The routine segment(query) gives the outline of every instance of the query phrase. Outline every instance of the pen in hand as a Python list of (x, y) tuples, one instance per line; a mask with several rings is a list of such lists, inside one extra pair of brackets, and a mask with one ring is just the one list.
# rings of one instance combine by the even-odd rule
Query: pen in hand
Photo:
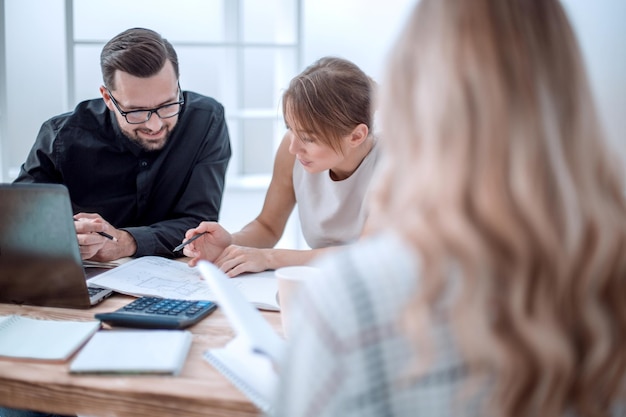
[[(115, 242), (118, 242), (118, 239), (115, 237), (105, 232), (95, 232), (98, 234), (106, 238)], [(80, 219), (74, 218), (74, 221), (80, 221)]]
[(176, 252), (182, 249), (183, 247), (199, 238), (200, 237), (207, 233), (208, 232), (203, 232), (199, 234), (198, 234), (187, 240), (178, 245), (176, 248), (174, 248), (173, 252)]
[(98, 232), (96, 233), (106, 238), (115, 242), (119, 241), (118, 240), (117, 238), (105, 232)]

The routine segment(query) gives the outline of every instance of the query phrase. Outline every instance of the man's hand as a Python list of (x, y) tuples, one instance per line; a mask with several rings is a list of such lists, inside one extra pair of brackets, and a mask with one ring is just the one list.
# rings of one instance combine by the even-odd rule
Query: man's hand
[[(79, 213), (74, 215), (75, 225), (81, 256), (84, 260), (89, 259), (95, 261), (103, 262), (115, 260), (123, 257), (135, 255), (136, 250), (136, 243), (133, 237), (128, 232), (116, 229), (99, 215), (94, 213)], [(112, 240), (106, 234), (114, 238)]]

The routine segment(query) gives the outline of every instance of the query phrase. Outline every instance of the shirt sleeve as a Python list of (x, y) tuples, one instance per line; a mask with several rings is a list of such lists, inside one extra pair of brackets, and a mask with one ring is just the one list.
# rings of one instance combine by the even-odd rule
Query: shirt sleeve
[(28, 155), (26, 160), (21, 166), (19, 175), (13, 182), (32, 183), (62, 183), (62, 177), (56, 166), (55, 160), (56, 156), (55, 149), (55, 139), (58, 130), (52, 120), (47, 120), (41, 127), (35, 142)]

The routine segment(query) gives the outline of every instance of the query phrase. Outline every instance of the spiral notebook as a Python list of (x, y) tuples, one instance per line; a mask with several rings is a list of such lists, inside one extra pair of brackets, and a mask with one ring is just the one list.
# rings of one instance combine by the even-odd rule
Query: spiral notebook
[(204, 359), (212, 365), (234, 384), (241, 391), (260, 409), (266, 413), (271, 413), (273, 400), (279, 377), (276, 371), (279, 367), (282, 359), (285, 346), (285, 341), (273, 330), (269, 324), (223, 272), (209, 262), (201, 261), (198, 265), (199, 270), (216, 297), (215, 301), (226, 316), (237, 334), (235, 339), (222, 348), (208, 350), (204, 354)]
[(270, 413), (272, 409), (271, 403), (273, 398), (273, 394), (278, 381), (278, 377), (272, 366), (272, 362), (265, 356), (252, 352), (241, 339), (236, 339), (223, 348), (206, 350), (202, 357), (221, 373), (261, 410), (266, 413)]

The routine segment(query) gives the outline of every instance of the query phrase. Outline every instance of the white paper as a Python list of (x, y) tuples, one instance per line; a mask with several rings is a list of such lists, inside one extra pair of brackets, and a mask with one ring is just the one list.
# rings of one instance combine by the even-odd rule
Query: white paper
[[(191, 268), (186, 263), (166, 258), (154, 256), (145, 256), (125, 263), (111, 270), (105, 272), (89, 280), (90, 284), (112, 289), (118, 292), (135, 296), (153, 296), (167, 298), (190, 300), (203, 300), (216, 301), (216, 296), (204, 282), (197, 268)], [(253, 303), (256, 307), (267, 310), (279, 311), (279, 306), (277, 300), (277, 282), (272, 270), (259, 273), (248, 274), (230, 279), (249, 302)]]

